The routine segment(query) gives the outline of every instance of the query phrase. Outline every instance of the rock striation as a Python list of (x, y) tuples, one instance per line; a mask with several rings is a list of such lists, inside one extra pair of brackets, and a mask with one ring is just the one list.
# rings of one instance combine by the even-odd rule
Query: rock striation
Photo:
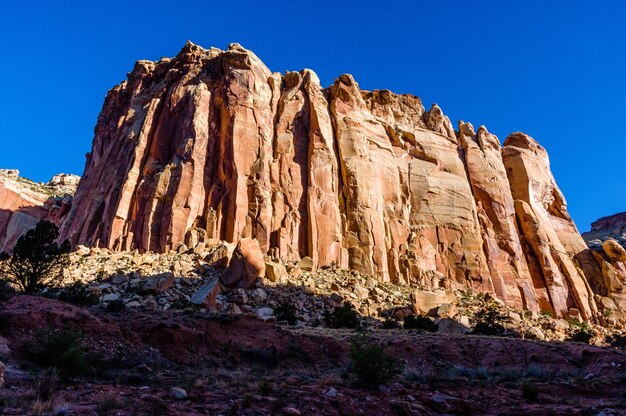
[[(349, 268), (385, 282), (432, 290), (470, 289), (490, 293), (511, 307), (547, 312), (559, 317), (575, 315), (587, 320), (598, 315), (600, 298), (608, 296), (622, 277), (607, 280), (602, 260), (588, 249), (567, 211), (565, 200), (552, 176), (546, 151), (528, 135), (513, 132), (502, 145), (485, 127), (460, 122), (456, 130), (437, 104), (426, 110), (419, 98), (383, 90), (363, 91), (351, 75), (342, 75), (326, 89), (310, 69), (282, 74), (271, 72), (253, 53), (234, 43), (227, 50), (205, 49), (188, 42), (175, 58), (156, 61), (138, 61), (126, 80), (108, 92), (96, 126), (93, 145), (69, 212), (58, 218), (62, 237), (74, 244), (144, 252), (185, 251), (220, 239), (232, 245), (243, 241), (274, 261), (268, 269), (268, 276), (276, 278), (273, 263), (306, 260), (311, 269), (330, 266)], [(248, 281), (264, 273), (260, 267), (242, 271), (241, 277)], [(258, 254), (252, 263), (262, 264)]]

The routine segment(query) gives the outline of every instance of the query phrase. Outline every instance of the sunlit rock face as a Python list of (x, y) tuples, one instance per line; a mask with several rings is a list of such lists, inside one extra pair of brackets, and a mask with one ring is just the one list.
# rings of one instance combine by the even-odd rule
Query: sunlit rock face
[(174, 59), (138, 62), (126, 81), (109, 91), (96, 127), (93, 147), (69, 212), (60, 220), (62, 236), (74, 243), (128, 250), (164, 252), (192, 247), (214, 238), (234, 243), (245, 237), (256, 239), (262, 252), (272, 258), (293, 261), (310, 256), (314, 267), (334, 265), (351, 268), (381, 280), (428, 288), (469, 288), (493, 294), (508, 305), (563, 316), (576, 308), (585, 319), (597, 312), (594, 292), (606, 289), (601, 262), (588, 251), (566, 209), (565, 201), (552, 176), (546, 151), (528, 136), (517, 132), (506, 139), (504, 146), (482, 126), (475, 130), (471, 124), (459, 122), (458, 132), (436, 104), (426, 111), (418, 97), (398, 94), (385, 90), (364, 92), (350, 75), (342, 75), (329, 88), (323, 88), (313, 70), (273, 74), (253, 53), (234, 43), (226, 50), (204, 49), (189, 42)]
[(17, 169), (0, 169), (0, 252), (10, 252), (18, 238), (25, 232), (35, 226), (42, 218), (59, 224), (69, 210), (72, 195), (76, 190), (80, 177), (69, 174), (57, 174), (47, 184), (37, 183), (22, 177)]

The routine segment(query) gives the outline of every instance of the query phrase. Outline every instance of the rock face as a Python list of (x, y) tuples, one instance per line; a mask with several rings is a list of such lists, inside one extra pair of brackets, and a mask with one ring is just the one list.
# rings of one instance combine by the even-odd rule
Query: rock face
[(582, 236), (589, 246), (599, 247), (602, 243), (604, 241), (610, 238), (618, 241), (622, 246), (626, 246), (626, 212), (624, 212), (601, 218), (591, 224), (591, 230), (582, 234)]
[(75, 191), (80, 178), (76, 175), (60, 174), (53, 177), (49, 183), (45, 184), (36, 183), (19, 176), (19, 171), (12, 169), (0, 169), (0, 253), (4, 251), (10, 251), (19, 236), (29, 229), (34, 227), (40, 219), (47, 219), (59, 224), (64, 216), (68, 212), (71, 201), (71, 197)]
[[(62, 237), (75, 244), (145, 252), (185, 251), (219, 240), (238, 245), (233, 256), (246, 279), (257, 277), (268, 258), (294, 262), (307, 257), (312, 269), (332, 265), (355, 270), (383, 281), (433, 290), (468, 289), (491, 293), (510, 306), (568, 316), (574, 308), (587, 320), (598, 312), (597, 297), (610, 294), (620, 277), (608, 279), (603, 260), (587, 248), (566, 210), (565, 201), (552, 176), (546, 151), (529, 136), (514, 132), (503, 144), (483, 126), (475, 130), (471, 124), (459, 122), (458, 132), (436, 104), (426, 111), (418, 97), (398, 95), (386, 90), (362, 91), (351, 75), (343, 75), (325, 90), (312, 70), (273, 74), (253, 53), (234, 43), (227, 50), (205, 49), (188, 42), (175, 58), (137, 62), (127, 79), (108, 93), (96, 127), (93, 146), (69, 212), (60, 219)], [(262, 254), (248, 258), (243, 249)], [(224, 259), (230, 253), (227, 245), (219, 257)]]
[(626, 248), (626, 212), (601, 218), (591, 224), (591, 230), (582, 234), (599, 266), (601, 272), (597, 279), (593, 281), (594, 291), (596, 292), (597, 302), (604, 310), (608, 323), (626, 321)]

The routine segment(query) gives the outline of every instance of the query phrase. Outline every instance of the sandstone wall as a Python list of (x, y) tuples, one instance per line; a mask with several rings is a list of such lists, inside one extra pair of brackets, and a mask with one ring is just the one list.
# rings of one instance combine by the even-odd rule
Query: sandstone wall
[(56, 175), (46, 184), (36, 183), (19, 176), (19, 171), (11, 169), (0, 169), (0, 253), (11, 250), (18, 238), (26, 231), (32, 228), (42, 219), (47, 219), (59, 225), (69, 210), (71, 202), (71, 196), (75, 191), (80, 178), (76, 175), (62, 174)]
[(226, 50), (204, 49), (189, 42), (175, 58), (156, 62), (139, 61), (127, 79), (108, 93), (96, 127), (93, 147), (69, 212), (60, 219), (62, 237), (79, 244), (130, 250), (165, 252), (185, 246), (193, 247), (211, 238), (235, 242), (247, 236), (258, 240), (261, 250), (270, 257), (293, 261), (309, 255), (315, 267), (337, 264), (392, 282), (427, 288), (469, 288), (492, 293), (509, 305), (563, 316), (575, 312), (588, 319), (597, 312), (597, 294), (606, 290), (608, 272), (602, 273), (602, 261), (588, 251), (566, 209), (565, 201), (550, 172), (547, 154), (533, 139), (519, 132), (509, 136), (502, 148), (498, 139), (481, 126), (477, 131), (468, 123), (459, 123), (458, 132), (436, 104), (426, 112), (419, 98), (384, 91), (362, 91), (352, 77), (344, 74), (325, 90), (312, 70), (273, 74), (253, 53), (234, 43)]

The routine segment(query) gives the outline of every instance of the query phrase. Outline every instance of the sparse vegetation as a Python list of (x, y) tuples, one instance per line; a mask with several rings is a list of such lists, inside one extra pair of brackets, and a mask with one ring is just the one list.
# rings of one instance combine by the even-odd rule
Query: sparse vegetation
[(88, 286), (82, 282), (76, 281), (70, 285), (56, 291), (55, 296), (58, 300), (76, 305), (76, 306), (87, 307), (96, 305), (99, 301), (99, 297), (94, 292), (90, 290)]
[(360, 383), (367, 387), (374, 388), (391, 380), (402, 371), (402, 367), (397, 359), (385, 353), (383, 348), (364, 337), (358, 337), (351, 342), (349, 352), (351, 363), (350, 369)]
[(70, 246), (67, 241), (59, 245), (55, 241), (58, 236), (58, 229), (53, 223), (42, 220), (37, 224), (35, 228), (28, 231), (18, 239), (14, 247), (12, 257), (5, 253), (0, 256), (0, 277), (21, 291), (27, 294), (33, 294), (43, 289), (59, 287), (63, 280), (63, 270), (69, 263), (69, 255)]
[(575, 342), (579, 342), (589, 344), (596, 334), (586, 323), (581, 323), (574, 331), (568, 340)]
[(626, 335), (622, 335), (614, 334), (616, 335), (608, 336), (606, 337), (606, 341), (611, 347), (619, 349), (626, 351)]
[(438, 328), (438, 325), (434, 323), (435, 322), (428, 317), (423, 315), (409, 315), (405, 317), (403, 325), (404, 329), (417, 329), (429, 332), (436, 332)]
[(296, 310), (292, 304), (284, 302), (279, 305), (275, 310), (275, 316), (278, 321), (286, 321), (289, 325), (293, 325), (297, 322), (297, 318), (295, 314)]
[(336, 307), (332, 313), (326, 316), (327, 324), (333, 328), (348, 328), (353, 329), (358, 327), (360, 323), (357, 312), (351, 304), (345, 302), (344, 306)]
[(399, 322), (395, 319), (391, 317), (387, 317), (382, 323), (382, 328), (385, 329), (399, 329), (401, 326)]
[(31, 340), (28, 341), (24, 347), (26, 355), (35, 363), (43, 367), (50, 367), (55, 369), (58, 375), (64, 378), (69, 378), (78, 376), (87, 372), (89, 368), (85, 354), (81, 346), (82, 336), (80, 332), (66, 329), (62, 330), (43, 329), (35, 332)]
[(477, 312), (474, 317), (475, 323), (472, 333), (475, 334), (495, 336), (503, 336), (506, 334), (506, 330), (502, 324), (502, 323), (506, 318), (506, 316), (501, 314), (499, 310), (494, 305), (488, 306)]
[(101, 397), (98, 401), (95, 410), (98, 416), (106, 416), (112, 414), (116, 410), (123, 408), (124, 404), (123, 402), (117, 393), (109, 393)]

